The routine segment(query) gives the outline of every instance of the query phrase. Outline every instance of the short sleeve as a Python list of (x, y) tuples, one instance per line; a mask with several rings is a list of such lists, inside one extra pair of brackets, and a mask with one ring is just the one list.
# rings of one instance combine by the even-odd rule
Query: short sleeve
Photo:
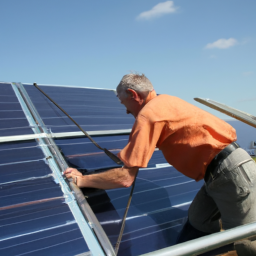
[(154, 151), (163, 129), (165, 124), (164, 122), (158, 122), (152, 123), (145, 117), (141, 115), (137, 117), (130, 135), (129, 141), (127, 145), (118, 155), (119, 157), (124, 163), (128, 167), (146, 167)]

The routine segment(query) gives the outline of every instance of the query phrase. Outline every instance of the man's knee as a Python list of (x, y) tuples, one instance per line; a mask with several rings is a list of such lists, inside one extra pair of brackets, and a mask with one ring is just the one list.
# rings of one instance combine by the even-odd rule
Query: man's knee
[(208, 209), (207, 213), (204, 212), (204, 208), (201, 208), (201, 212), (199, 211), (193, 211), (193, 209), (189, 209), (188, 218), (191, 225), (196, 229), (204, 233), (208, 233), (209, 234), (217, 232), (221, 231), (220, 230), (219, 220), (221, 217), (221, 215), (218, 209), (217, 208), (213, 208), (210, 210)]
[(209, 235), (209, 233), (203, 232), (199, 230), (192, 226), (188, 219), (187, 221), (184, 225), (179, 235), (177, 240), (177, 244), (180, 243), (184, 242), (201, 237), (207, 235)]

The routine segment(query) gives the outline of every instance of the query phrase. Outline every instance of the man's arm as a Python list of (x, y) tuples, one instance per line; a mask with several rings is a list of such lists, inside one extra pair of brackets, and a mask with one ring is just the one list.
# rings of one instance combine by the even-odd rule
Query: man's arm
[(87, 187), (103, 189), (111, 189), (125, 187), (130, 187), (132, 184), (135, 178), (137, 172), (139, 168), (137, 167), (127, 168), (129, 167), (123, 166), (125, 167), (112, 169), (98, 174), (87, 175), (83, 176), (77, 169), (71, 168), (67, 168), (67, 169), (64, 173), (64, 174), (67, 178), (71, 178), (75, 179), (76, 176), (76, 183), (78, 187)]

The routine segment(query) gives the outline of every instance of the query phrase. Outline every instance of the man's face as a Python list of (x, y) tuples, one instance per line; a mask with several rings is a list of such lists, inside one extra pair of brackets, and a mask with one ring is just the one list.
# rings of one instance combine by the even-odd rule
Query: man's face
[(140, 106), (137, 101), (136, 101), (132, 95), (124, 93), (117, 93), (117, 97), (119, 98), (120, 103), (124, 105), (126, 108), (126, 112), (127, 114), (131, 114), (136, 118), (138, 113), (140, 110)]

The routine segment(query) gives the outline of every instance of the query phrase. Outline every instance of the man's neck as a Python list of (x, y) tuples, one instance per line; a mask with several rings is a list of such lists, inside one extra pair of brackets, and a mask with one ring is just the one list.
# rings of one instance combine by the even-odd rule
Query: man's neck
[(151, 100), (157, 96), (155, 90), (153, 90), (149, 92), (146, 98), (144, 105), (145, 105)]

